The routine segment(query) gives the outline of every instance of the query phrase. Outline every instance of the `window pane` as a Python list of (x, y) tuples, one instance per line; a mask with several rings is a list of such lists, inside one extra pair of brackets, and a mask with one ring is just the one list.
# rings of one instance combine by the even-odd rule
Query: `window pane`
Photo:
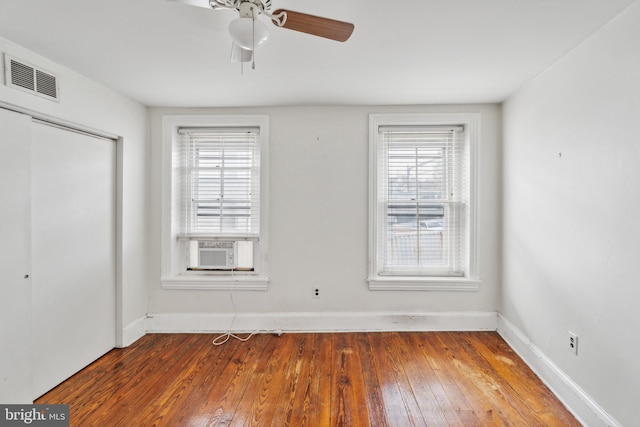
[(421, 131), (417, 126), (408, 128), (392, 127), (378, 134), (377, 148), (378, 180), (378, 242), (382, 245), (377, 249), (378, 259), (378, 271), (385, 274), (428, 275), (461, 275), (462, 249), (461, 237), (465, 226), (465, 217), (460, 214), (461, 163), (462, 128), (450, 129), (423, 127)]
[(257, 234), (259, 226), (259, 161), (259, 148), (257, 144), (257, 135), (249, 133), (234, 134), (218, 133), (212, 135), (195, 133), (188, 135), (188, 154), (187, 167), (189, 171), (189, 188), (185, 191), (191, 195), (186, 207), (188, 220), (187, 233), (210, 233), (215, 236)]
[(412, 200), (443, 199), (446, 195), (445, 187), (446, 181), (444, 155), (444, 150), (440, 147), (415, 147), (395, 148), (391, 147), (388, 154), (388, 187), (390, 200), (408, 199)]
[(401, 204), (395, 203), (390, 203), (387, 208), (387, 229), (384, 270), (395, 267), (411, 267), (415, 270), (427, 267), (441, 267), (446, 265), (446, 252), (443, 245), (444, 241), (445, 208), (443, 204), (406, 203)]

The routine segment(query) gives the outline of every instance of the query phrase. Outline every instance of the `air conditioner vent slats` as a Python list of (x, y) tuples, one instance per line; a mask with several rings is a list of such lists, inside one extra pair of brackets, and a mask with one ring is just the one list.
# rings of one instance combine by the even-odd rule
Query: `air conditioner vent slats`
[(22, 90), (42, 97), (48, 99), (58, 101), (59, 93), (57, 77), (49, 72), (37, 68), (26, 62), (5, 54), (5, 72), (6, 76), (5, 83), (7, 86)]
[(57, 86), (56, 77), (50, 74), (44, 72), (40, 70), (36, 70), (36, 84), (37, 82), (36, 91), (39, 93), (53, 98), (57, 98)]
[(11, 83), (30, 90), (35, 90), (34, 69), (24, 64), (18, 62), (14, 60), (10, 60), (11, 78)]

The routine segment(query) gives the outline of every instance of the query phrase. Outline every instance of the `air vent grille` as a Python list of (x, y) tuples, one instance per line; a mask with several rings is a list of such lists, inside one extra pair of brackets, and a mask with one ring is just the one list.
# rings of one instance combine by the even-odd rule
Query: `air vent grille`
[(36, 70), (36, 91), (41, 94), (57, 99), (57, 84), (56, 77), (50, 74), (44, 72), (40, 70)]
[(45, 98), (57, 101), (59, 93), (57, 79), (55, 75), (33, 66), (24, 61), (5, 55), (6, 85), (15, 88), (20, 89)]
[(34, 70), (33, 68), (21, 63), (14, 60), (10, 60), (11, 79), (11, 83), (13, 84), (29, 90), (35, 90), (35, 85)]

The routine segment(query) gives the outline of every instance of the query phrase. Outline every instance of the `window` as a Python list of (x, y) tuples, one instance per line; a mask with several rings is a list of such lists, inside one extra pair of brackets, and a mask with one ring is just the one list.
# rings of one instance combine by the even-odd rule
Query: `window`
[(165, 153), (171, 153), (170, 159), (165, 158), (165, 167), (171, 171), (165, 174), (165, 193), (163, 247), (163, 288), (227, 289), (231, 288), (265, 289), (268, 282), (266, 256), (267, 240), (265, 212), (267, 185), (266, 181), (268, 120), (265, 116), (167, 116), (164, 120)]
[(478, 118), (474, 115), (443, 115), (429, 114), (407, 115), (376, 115), (370, 117), (370, 155), (371, 163), (370, 186), (370, 261), (369, 284), (371, 289), (441, 289), (454, 290), (477, 289), (475, 258), (475, 192), (474, 165), (477, 148)]
[(181, 224), (183, 231), (180, 236), (189, 240), (188, 270), (240, 270), (253, 271), (253, 242), (260, 238), (260, 159), (259, 128), (179, 128), (181, 152), (180, 164)]

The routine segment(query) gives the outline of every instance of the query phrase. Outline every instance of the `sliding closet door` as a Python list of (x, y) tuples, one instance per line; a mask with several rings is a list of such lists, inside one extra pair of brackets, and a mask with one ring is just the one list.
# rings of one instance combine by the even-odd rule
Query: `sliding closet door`
[(115, 339), (115, 211), (116, 153), (114, 141), (101, 139), (35, 122), (32, 128), (32, 220), (33, 358), (34, 396), (39, 396), (87, 365), (114, 347)]
[(0, 247), (0, 270), (2, 277), (0, 284), (0, 403), (31, 403), (33, 399), (31, 385), (31, 290), (30, 267), (31, 252), (30, 229), (30, 145), (31, 117), (5, 110), (0, 108), (0, 194), (2, 198), (0, 205), (0, 222), (1, 226)]

